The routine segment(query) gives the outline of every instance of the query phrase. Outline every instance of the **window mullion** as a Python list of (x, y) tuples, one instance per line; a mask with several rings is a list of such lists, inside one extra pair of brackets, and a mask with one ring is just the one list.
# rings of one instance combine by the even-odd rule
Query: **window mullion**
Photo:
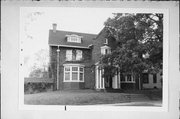
[(78, 83), (80, 80), (80, 73), (79, 75), (80, 71), (80, 67), (78, 67)]
[(72, 81), (72, 67), (70, 65), (70, 81)]

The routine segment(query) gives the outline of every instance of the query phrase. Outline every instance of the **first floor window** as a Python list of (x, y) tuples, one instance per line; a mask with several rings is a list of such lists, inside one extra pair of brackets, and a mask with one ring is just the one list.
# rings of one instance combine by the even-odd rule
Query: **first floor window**
[(124, 83), (135, 83), (135, 79), (133, 75), (130, 74), (124, 75), (122, 73), (121, 78), (121, 82)]
[(157, 75), (155, 74), (153, 74), (153, 83), (157, 83)]
[(143, 73), (142, 77), (143, 81), (143, 83), (147, 84), (148, 82), (149, 84), (149, 77), (148, 73)]
[(84, 82), (84, 67), (82, 66), (64, 66), (64, 82)]

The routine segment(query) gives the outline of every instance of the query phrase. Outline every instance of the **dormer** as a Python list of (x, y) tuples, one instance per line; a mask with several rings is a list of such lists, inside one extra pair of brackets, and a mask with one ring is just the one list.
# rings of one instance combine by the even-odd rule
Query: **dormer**
[(72, 35), (66, 35), (67, 39), (67, 42), (80, 43), (82, 43), (82, 38), (84, 37), (80, 36), (79, 36), (75, 34), (70, 34)]

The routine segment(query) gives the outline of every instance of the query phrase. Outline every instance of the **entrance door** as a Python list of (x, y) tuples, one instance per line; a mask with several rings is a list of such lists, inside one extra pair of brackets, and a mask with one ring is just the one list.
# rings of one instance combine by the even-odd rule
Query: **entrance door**
[(108, 77), (106, 77), (105, 80), (105, 88), (108, 89), (112, 89), (112, 77), (110, 76)]

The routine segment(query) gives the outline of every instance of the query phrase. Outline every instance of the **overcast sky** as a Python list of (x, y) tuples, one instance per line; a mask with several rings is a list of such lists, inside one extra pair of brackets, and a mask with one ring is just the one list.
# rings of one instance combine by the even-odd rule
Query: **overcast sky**
[[(52, 29), (52, 23), (57, 23), (57, 29), (60, 30), (72, 31), (79, 32), (97, 34), (100, 32), (103, 27), (104, 22), (108, 19), (106, 18), (113, 16), (112, 13), (112, 9), (92, 8), (32, 8), (26, 9), (28, 8), (22, 8), (21, 11), (21, 15), (22, 19), (21, 23), (23, 24), (23, 29), (26, 33), (24, 33), (24, 34), (32, 36), (32, 39), (25, 37), (24, 44), (23, 44), (26, 49), (24, 50), (25, 55), (27, 55), (31, 54), (35, 52), (41, 48), (48, 48), (48, 37), (49, 29)], [(43, 14), (35, 16), (33, 16), (31, 17), (28, 15), (34, 12), (39, 12)], [(35, 20), (31, 21), (32, 17)], [(24, 29), (25, 26), (26, 30), (26, 32)], [(33, 45), (33, 50), (32, 48)]]
[[(49, 29), (52, 29), (52, 25), (53, 23), (57, 23), (57, 30), (73, 31), (78, 32), (86, 33), (97, 34), (101, 31), (104, 26), (104, 22), (108, 19), (106, 18), (112, 17), (115, 10), (109, 8), (103, 9), (105, 8), (43, 8), (35, 7), (33, 8), (21, 8), (21, 17), (20, 22), (21, 26), (21, 30), (20, 32), (22, 36), (23, 45), (23, 49), (25, 60), (28, 60), (24, 62), (25, 68), (31, 69), (29, 68), (33, 66), (34, 60), (33, 58), (35, 53), (36, 53), (42, 49), (48, 49), (48, 41)], [(35, 14), (35, 15), (31, 13), (35, 13), (37, 12), (42, 13), (39, 15)], [(30, 71), (26, 71), (24, 72), (28, 72)]]

